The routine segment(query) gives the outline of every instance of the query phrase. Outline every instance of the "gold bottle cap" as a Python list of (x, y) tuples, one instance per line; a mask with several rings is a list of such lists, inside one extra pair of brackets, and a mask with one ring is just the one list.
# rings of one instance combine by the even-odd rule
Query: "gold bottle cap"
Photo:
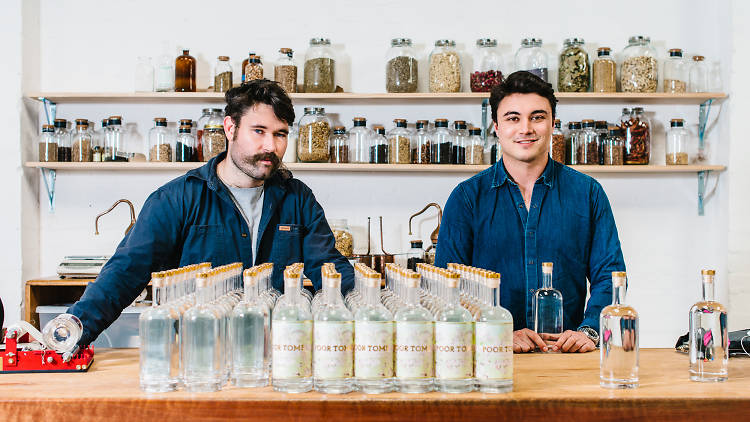
[(693, 60), (697, 62), (702, 61), (704, 61), (704, 56), (699, 55), (695, 55), (694, 57), (693, 55)]
[(700, 271), (702, 275), (715, 276), (715, 270), (711, 269), (704, 269)]
[(196, 280), (196, 288), (204, 288), (208, 286), (208, 278), (209, 274), (205, 273), (202, 273), (197, 275)]
[(616, 287), (622, 287), (626, 286), (626, 281), (627, 279), (626, 272), (620, 271), (615, 271), (613, 272), (612, 273), (612, 278), (613, 286)]

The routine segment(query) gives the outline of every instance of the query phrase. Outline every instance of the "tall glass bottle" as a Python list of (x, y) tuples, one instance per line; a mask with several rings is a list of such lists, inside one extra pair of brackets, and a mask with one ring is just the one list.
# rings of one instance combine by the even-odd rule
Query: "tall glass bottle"
[(127, 156), (125, 148), (126, 144), (125, 137), (125, 132), (122, 126), (122, 116), (111, 116), (108, 121), (107, 131), (105, 137), (105, 150), (101, 161), (127, 161)]
[(58, 153), (57, 158), (59, 162), (71, 162), (71, 139), (70, 134), (67, 129), (67, 120), (63, 119), (54, 119), (54, 139), (58, 146)]
[(192, 126), (186, 125), (181, 125), (178, 130), (178, 136), (175, 145), (175, 162), (190, 162), (197, 161), (197, 151), (195, 137), (192, 133)]
[(313, 337), (313, 373), (315, 390), (325, 393), (334, 394), (348, 393), (354, 390), (354, 318), (351, 312), (346, 308), (340, 291), (341, 275), (336, 273), (324, 278), (322, 302), (314, 316)]
[(396, 329), (395, 352), (395, 366), (396, 384), (400, 392), (411, 393), (422, 393), (432, 391), (434, 387), (434, 322), (432, 314), (419, 303), (420, 275), (414, 272), (408, 272), (406, 276), (405, 284), (406, 290), (404, 306), (396, 312), (394, 317)]
[(189, 51), (190, 50), (184, 49), (181, 55), (176, 58), (175, 63), (175, 92), (196, 92), (196, 61), (194, 57), (190, 56)]
[(613, 303), (602, 310), (600, 316), (600, 386), (607, 388), (634, 388), (638, 386), (639, 354), (639, 319), (638, 314), (634, 308), (626, 304), (627, 281), (625, 272), (612, 272), (613, 292)]
[(234, 308), (231, 314), (230, 323), (231, 354), (232, 358), (231, 376), (233, 384), (239, 387), (259, 387), (267, 385), (269, 377), (268, 370), (269, 356), (267, 348), (267, 340), (270, 336), (270, 317), (268, 309), (258, 296), (257, 274), (251, 269), (246, 269), (243, 274), (244, 284), (244, 298)]
[(717, 382), (726, 381), (728, 377), (728, 348), (727, 325), (727, 309), (721, 304), (714, 300), (714, 292), (715, 270), (702, 270), (702, 299), (690, 308), (689, 335), (690, 379), (694, 381), (711, 382)]
[(513, 319), (509, 311), (500, 305), (500, 273), (490, 273), (485, 280), (485, 286), (490, 292), (490, 302), (480, 307), (475, 326), (476, 347), (475, 364), (475, 376), (480, 391), (486, 393), (502, 393), (512, 391), (513, 383)]
[(197, 274), (196, 283), (195, 305), (185, 312), (182, 319), (181, 335), (183, 380), (186, 391), (195, 392), (217, 391), (221, 389), (225, 374), (225, 365), (221, 341), (223, 332), (223, 317), (220, 311), (210, 303), (212, 295), (212, 287), (209, 283), (208, 273)]
[(179, 377), (179, 346), (176, 328), (179, 321), (179, 315), (170, 307), (166, 306), (166, 287), (163, 273), (152, 273), (152, 307), (141, 313), (139, 317), (140, 357), (140, 388), (147, 392), (162, 392), (173, 391), (177, 388)]
[(370, 157), (369, 145), (371, 137), (374, 135), (372, 130), (366, 127), (367, 120), (363, 117), (355, 117), (353, 120), (353, 126), (348, 133), (348, 145), (349, 163), (369, 163)]
[(460, 275), (454, 272), (445, 271), (444, 280), (445, 305), (437, 312), (435, 326), (435, 381), (438, 391), (453, 393), (470, 392), (474, 387), (473, 370), (474, 323), (471, 313), (460, 305), (458, 291)]
[(454, 139), (453, 134), (449, 128), (447, 119), (435, 119), (435, 129), (432, 134), (433, 140), (431, 155), (432, 155), (431, 160), (432, 164), (452, 164), (452, 158)]
[(233, 76), (232, 68), (229, 62), (229, 56), (218, 56), (214, 71), (214, 92), (225, 92), (232, 88)]
[(284, 90), (288, 93), (293, 93), (297, 92), (297, 67), (293, 59), (293, 50), (289, 48), (281, 48), (279, 51), (279, 55), (274, 67), (274, 80), (279, 83)]
[(38, 142), (39, 156), (39, 162), (57, 162), (57, 156), (58, 146), (54, 134), (54, 125), (44, 124), (42, 128), (42, 132)]
[(364, 279), (363, 291), (364, 302), (355, 313), (355, 332), (354, 371), (357, 383), (362, 392), (370, 394), (384, 393), (392, 390), (392, 381), (394, 373), (394, 352), (393, 345), (394, 333), (393, 316), (380, 301), (380, 273), (375, 273)]
[(284, 295), (278, 299), (272, 313), (272, 383), (274, 390), (284, 392), (297, 393), (310, 391), (313, 387), (312, 366), (313, 323), (309, 305), (301, 294), (301, 271), (289, 268), (284, 273)]
[(543, 283), (542, 287), (534, 293), (532, 305), (534, 326), (534, 331), (541, 335), (544, 334), (561, 334), (563, 331), (563, 298), (561, 292), (555, 289), (552, 285), (552, 281), (553, 263), (549, 262), (542, 263)]

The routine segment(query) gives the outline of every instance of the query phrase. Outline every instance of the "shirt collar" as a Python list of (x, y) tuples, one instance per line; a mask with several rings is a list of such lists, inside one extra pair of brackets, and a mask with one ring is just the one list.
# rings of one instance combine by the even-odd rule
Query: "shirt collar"
[[(540, 181), (545, 184), (551, 189), (553, 188), (556, 171), (557, 166), (561, 166), (561, 165), (549, 157), (548, 161), (542, 174), (536, 182)], [(512, 179), (508, 175), (503, 163), (502, 157), (495, 165), (492, 187), (495, 188), (500, 187), (507, 182), (513, 183)]]

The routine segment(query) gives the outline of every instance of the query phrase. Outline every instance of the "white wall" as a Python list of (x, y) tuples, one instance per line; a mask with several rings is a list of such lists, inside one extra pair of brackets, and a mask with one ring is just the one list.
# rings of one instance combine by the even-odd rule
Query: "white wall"
[[(709, 134), (713, 163), (730, 165), (730, 173), (723, 174), (702, 218), (697, 216), (697, 178), (695, 174), (660, 176), (599, 176), (614, 208), (631, 283), (630, 298), (641, 314), (643, 347), (669, 347), (687, 328), (687, 310), (699, 295), (698, 276), (701, 267), (714, 267), (720, 272), (718, 297), (727, 302), (727, 245), (738, 257), (732, 262), (738, 269), (749, 250), (727, 240), (730, 225), (742, 223), (738, 214), (750, 204), (734, 178), (744, 156), (728, 153), (737, 141), (727, 141), (732, 117), (741, 111), (728, 84), (740, 83), (741, 75), (726, 71), (748, 38), (736, 13), (747, 8), (740, 2), (721, 1), (709, 8), (697, 0), (610, 2), (597, 1), (516, 3), (465, 2), (457, 7), (455, 3), (428, 1), (315, 2), (251, 3), (229, 0), (165, 2), (135, 1), (104, 6), (98, 1), (41, 1), (39, 17), (39, 88), (44, 91), (131, 91), (136, 56), (159, 56), (163, 39), (176, 57), (178, 47), (188, 47), (198, 60), (198, 87), (207, 87), (215, 56), (230, 55), (238, 76), (238, 64), (250, 49), (264, 56), (267, 76), (272, 75), (272, 62), (279, 47), (292, 47), (301, 65), (309, 37), (329, 36), (339, 54), (338, 83), (351, 92), (382, 92), (384, 57), (391, 37), (410, 36), (420, 51), (421, 85), (426, 81), (426, 56), (436, 38), (455, 38), (464, 56), (466, 77), (477, 37), (496, 37), (509, 60), (524, 36), (542, 37), (553, 58), (565, 37), (584, 36), (591, 51), (606, 44), (619, 53), (631, 35), (648, 34), (661, 54), (673, 47), (721, 61), (730, 98), (712, 109), (712, 120), (721, 108), (721, 117)], [(59, 172), (57, 182), (56, 212), (50, 214), (42, 186), (38, 205), (22, 212), (38, 212), (39, 250), (23, 254), (24, 263), (39, 259), (38, 272), (28, 276), (51, 275), (63, 254), (112, 252), (128, 222), (125, 208), (102, 219), (101, 236), (93, 237), (93, 217), (121, 196), (133, 200), (139, 209), (148, 193), (178, 173)], [(405, 251), (407, 217), (430, 201), (444, 204), (452, 188), (468, 175), (361, 174), (300, 172), (296, 175), (311, 186), (330, 218), (348, 218), (358, 238), (354, 245), (363, 249), (366, 217), (384, 215), (386, 225), (385, 246), (389, 252)], [(339, 122), (350, 126), (352, 116), (363, 115), (390, 128), (393, 117), (463, 119), (479, 124), (479, 106), (465, 104), (330, 104), (325, 107)], [(153, 116), (164, 115), (170, 119), (199, 116), (201, 105), (129, 104), (60, 104), (57, 116), (72, 119), (82, 117), (97, 121), (111, 114), (121, 114), (144, 136)], [(698, 115), (698, 105), (644, 104), (656, 124), (654, 162), (663, 163), (663, 126), (673, 117), (684, 117), (694, 128)], [(615, 121), (623, 104), (562, 104), (558, 111), (563, 121), (587, 117)], [(426, 240), (435, 226), (434, 216), (418, 221), (419, 234)], [(206, 13), (222, 15), (207, 25)], [(730, 128), (733, 135), (742, 134), (739, 124)], [(746, 266), (731, 281), (739, 283)]]

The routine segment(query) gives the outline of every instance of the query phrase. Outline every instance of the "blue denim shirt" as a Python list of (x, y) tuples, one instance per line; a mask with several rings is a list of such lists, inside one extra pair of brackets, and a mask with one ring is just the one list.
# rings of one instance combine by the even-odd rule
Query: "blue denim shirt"
[[(283, 291), (283, 269), (288, 265), (297, 262), (305, 263), (305, 275), (310, 278), (316, 290), (321, 288), (320, 267), (327, 262), (333, 262), (342, 276), (342, 291), (348, 291), (353, 285), (353, 267), (335, 248), (335, 240), (321, 207), (308, 187), (299, 180), (292, 178), (285, 179), (277, 175), (265, 182), (263, 208), (257, 236), (249, 236), (250, 231), (244, 218), (233, 202), (228, 189), (219, 179), (215, 167), (227, 155), (223, 152), (205, 165), (169, 182), (152, 193), (146, 201), (133, 228), (123, 239), (94, 282), (89, 284), (80, 299), (67, 311), (79, 317), (85, 327), (79, 344), (89, 344), (120, 315), (121, 311), (130, 304), (147, 285), (152, 272), (208, 261), (215, 267), (234, 262), (242, 262), (245, 268), (265, 262), (274, 262), (272, 285)], [(253, 257), (251, 241), (256, 241), (257, 256)]]
[[(545, 170), (534, 186), (530, 205), (527, 209), (518, 186), (506, 172), (502, 160), (486, 170), (463, 182), (456, 187), (446, 203), (436, 253), (436, 265), (444, 267), (450, 262), (461, 263), (501, 273), (501, 304), (513, 314), (514, 330), (533, 328), (532, 305), (533, 292), (542, 285), (541, 263), (548, 262), (554, 263), (553, 286), (562, 292), (564, 328), (575, 330), (584, 325), (598, 330), (600, 310), (612, 302), (611, 271), (626, 271), (615, 223), (608, 199), (600, 184), (593, 178), (549, 159)], [(584, 311), (588, 278), (590, 282), (590, 297)]]

